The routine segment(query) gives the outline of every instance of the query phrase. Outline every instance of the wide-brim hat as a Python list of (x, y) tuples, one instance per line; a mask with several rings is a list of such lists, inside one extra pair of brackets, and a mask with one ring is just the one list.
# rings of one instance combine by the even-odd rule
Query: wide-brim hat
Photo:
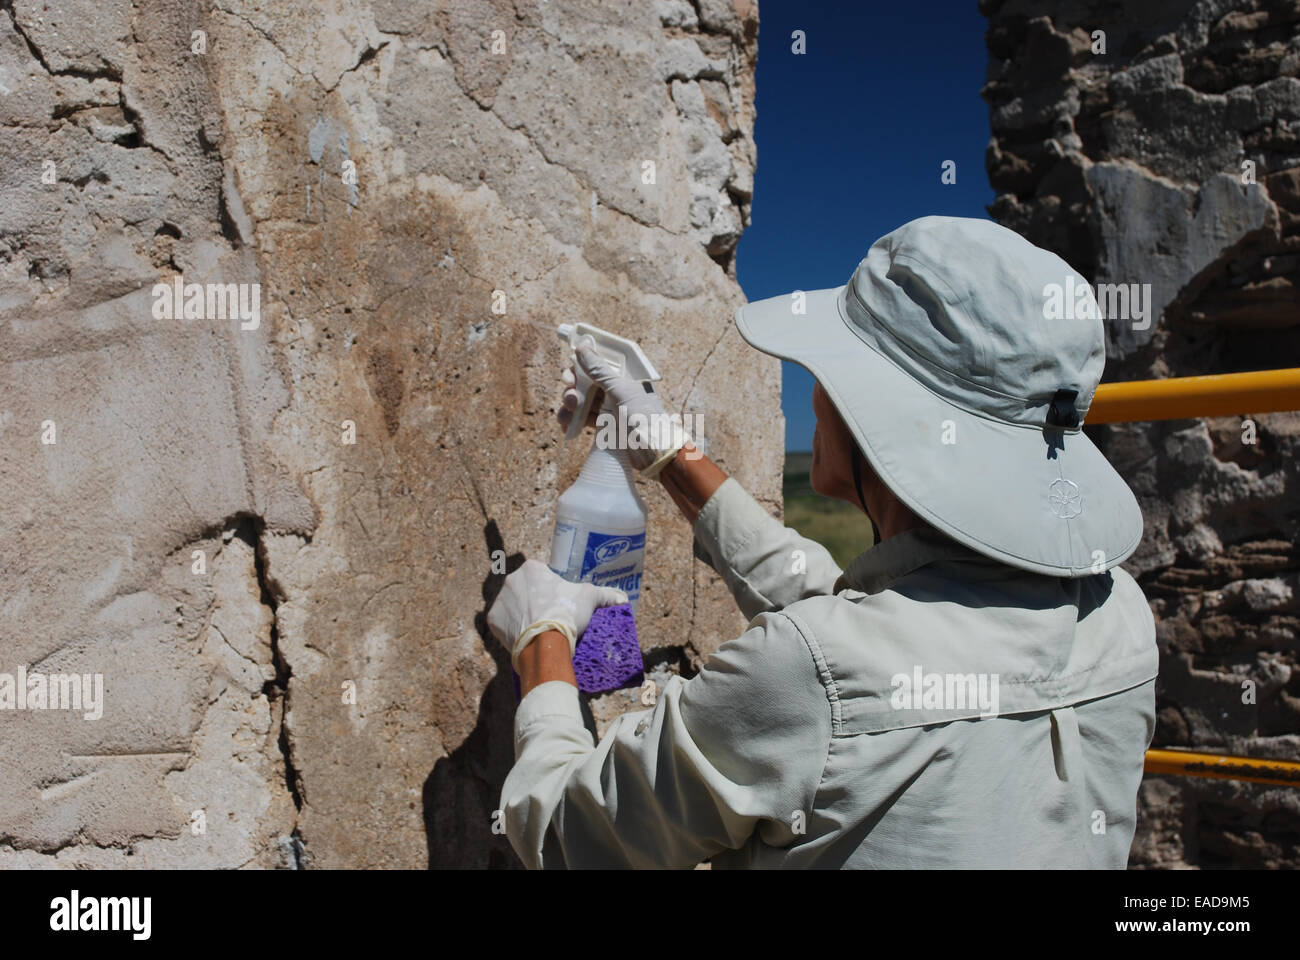
[(891, 491), (921, 519), (973, 550), (1016, 567), (1043, 574), (1076, 577), (1102, 572), (1131, 556), (1141, 537), (1144, 522), (1132, 491), (1080, 428), (1105, 365), (1104, 330), (1092, 289), (1064, 260), (989, 220), (925, 216), (877, 240), (844, 287), (796, 292), (751, 303), (736, 310), (737, 329), (758, 350), (803, 365), (823, 387), (871, 466)]

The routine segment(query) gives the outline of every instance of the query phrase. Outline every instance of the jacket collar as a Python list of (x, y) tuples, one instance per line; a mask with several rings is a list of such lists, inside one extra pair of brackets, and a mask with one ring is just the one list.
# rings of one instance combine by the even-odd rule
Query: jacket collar
[(931, 527), (923, 526), (905, 531), (868, 549), (851, 561), (836, 582), (834, 588), (835, 594), (850, 588), (870, 595), (885, 589), (894, 581), (928, 564), (949, 559), (983, 559), (977, 554)]

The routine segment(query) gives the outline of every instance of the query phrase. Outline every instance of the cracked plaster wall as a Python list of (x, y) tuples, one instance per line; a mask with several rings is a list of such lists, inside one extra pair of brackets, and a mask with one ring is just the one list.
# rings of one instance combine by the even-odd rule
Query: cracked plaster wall
[[(710, 455), (777, 510), (782, 442), (778, 366), (745, 347), (733, 330), (735, 244), (747, 220), (755, 156), (752, 138), (757, 9), (749, 0), (598, 2), (344, 0), (73, 2), (0, 1), (0, 429), (0, 484), (9, 508), (0, 515), (0, 667), (104, 673), (105, 715), (93, 723), (53, 711), (0, 716), (0, 866), (503, 866), (515, 861), (504, 838), (491, 834), (491, 811), (512, 756), (510, 664), (482, 624), (492, 553), (547, 555), (556, 495), (575, 477), (586, 446), (561, 446), (552, 418), (563, 351), (550, 327), (578, 319), (638, 337), (665, 373), (668, 406), (702, 416)], [(744, 625), (720, 583), (691, 557), (689, 534), (659, 491), (645, 490), (651, 513), (641, 634), (654, 673), (685, 671)], [(220, 320), (154, 320), (151, 286), (182, 274), (186, 282), (260, 283), (261, 327)], [(616, 695), (591, 703), (598, 727), (632, 702)], [(56, 443), (40, 442), (46, 420), (55, 422)]]

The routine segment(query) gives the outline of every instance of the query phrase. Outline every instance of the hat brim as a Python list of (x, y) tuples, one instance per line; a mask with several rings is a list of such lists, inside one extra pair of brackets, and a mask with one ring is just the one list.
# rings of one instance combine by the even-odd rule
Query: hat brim
[(800, 364), (822, 385), (874, 470), (894, 494), (919, 517), (960, 543), (1008, 564), (1042, 574), (1079, 578), (1119, 564), (1135, 551), (1143, 531), (1142, 515), (1131, 489), (1082, 431), (1055, 433), (1052, 445), (1042, 429), (1010, 424), (967, 411), (926, 389), (853, 331), (843, 315), (842, 287), (805, 292), (806, 314), (793, 315), (789, 294), (743, 305), (734, 315), (740, 334), (751, 345), (768, 354)]

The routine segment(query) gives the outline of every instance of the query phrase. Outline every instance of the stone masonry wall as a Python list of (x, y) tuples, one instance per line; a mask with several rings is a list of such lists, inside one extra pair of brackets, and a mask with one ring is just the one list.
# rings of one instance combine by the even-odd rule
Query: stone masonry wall
[[(0, 866), (504, 866), (516, 861), (490, 820), (512, 753), (509, 657), (487, 636), (482, 611), (499, 584), (492, 557), (548, 556), (555, 498), (575, 478), (587, 445), (563, 446), (553, 418), (565, 352), (552, 326), (582, 320), (639, 338), (662, 370), (669, 407), (701, 415), (711, 455), (776, 510), (782, 441), (778, 366), (742, 344), (730, 319), (741, 298), (732, 261), (752, 191), (757, 8), (748, 0), (455, 0), (45, 0), (3, 0), (0, 4), (0, 459), (0, 669), (104, 674), (104, 716), (90, 723), (65, 711), (7, 711), (0, 719)], [(654, 672), (685, 670), (744, 625), (725, 589), (691, 556), (690, 535), (661, 491), (646, 487), (652, 517), (640, 631)], [(260, 284), (260, 318), (158, 319), (153, 284)], [(598, 720), (623, 707), (617, 699), (592, 705)]]
[[(1107, 381), (1300, 367), (1300, 5), (1293, 0), (1106, 2), (1102, 0), (983, 0), (990, 60), (984, 95), (992, 111), (987, 167), (997, 197), (989, 212), (1000, 222), (1058, 253), (1096, 283), (1151, 284), (1151, 315), (1109, 320)], [(1139, 579), (1156, 613), (1161, 657), (1155, 746), (1199, 747), (1214, 752), (1300, 760), (1300, 465), (1300, 414), (1241, 410), (1240, 416), (1098, 427), (1090, 431), (1137, 492), (1146, 520), (1145, 540), (1127, 566)], [(1149, 775), (1142, 786), (1139, 829), (1130, 863), (1136, 866), (1300, 866), (1300, 789)], [(1094, 52), (1096, 30), (1104, 34), (1105, 50)]]

